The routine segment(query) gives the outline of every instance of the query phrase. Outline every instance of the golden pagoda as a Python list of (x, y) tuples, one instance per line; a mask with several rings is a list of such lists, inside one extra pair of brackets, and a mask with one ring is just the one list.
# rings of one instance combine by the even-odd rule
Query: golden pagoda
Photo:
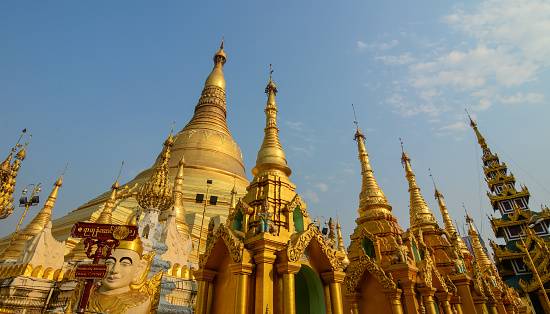
[[(14, 211), (13, 197), (16, 181), (21, 162), (26, 158), (26, 148), (29, 142), (28, 140), (25, 145), (15, 156), (15, 159), (12, 164), (13, 153), (22, 146), (19, 142), (24, 134), (26, 133), (26, 129), (24, 129), (18, 141), (11, 151), (7, 158), (0, 164), (0, 220), (8, 217)], [(29, 139), (32, 138), (32, 134)]]
[(256, 165), (252, 171), (254, 178), (247, 189), (248, 193), (238, 202), (231, 214), (227, 225), (222, 224), (209, 240), (205, 254), (200, 257), (199, 270), (194, 274), (199, 284), (195, 313), (265, 313), (271, 311), (275, 313), (344, 313), (341, 285), (344, 278), (341, 265), (346, 255), (334, 249), (311, 221), (304, 202), (294, 191), (296, 187), (288, 180), (291, 173), (279, 140), (276, 116), (277, 110), (275, 99), (277, 89), (271, 78), (265, 90), (267, 96), (265, 137), (258, 153)]
[[(497, 269), (506, 284), (523, 294), (538, 312), (550, 313), (550, 307), (541, 291), (541, 284), (536, 280), (533, 268), (530, 263), (527, 255), (540, 256), (542, 250), (535, 246), (529, 246), (524, 250), (519, 237), (526, 237), (528, 229), (533, 232), (529, 238), (537, 237), (543, 239), (542, 243), (547, 243), (550, 238), (550, 232), (547, 226), (550, 221), (550, 209), (542, 207), (540, 212), (532, 211), (529, 206), (530, 192), (525, 185), (516, 186), (516, 180), (513, 174), (508, 172), (508, 166), (500, 160), (497, 154), (492, 152), (473, 119), (469, 115), (470, 125), (474, 131), (478, 142), (482, 150), (483, 171), (488, 188), (487, 194), (494, 212), (499, 212), (500, 218), (491, 215), (490, 219), (492, 228), (496, 237), (504, 239), (505, 245), (500, 245), (490, 240)], [(550, 275), (540, 277), (547, 295), (550, 288)], [(548, 274), (550, 269), (541, 267), (540, 265), (549, 265), (540, 259), (539, 274)], [(523, 283), (530, 282), (529, 288)]]

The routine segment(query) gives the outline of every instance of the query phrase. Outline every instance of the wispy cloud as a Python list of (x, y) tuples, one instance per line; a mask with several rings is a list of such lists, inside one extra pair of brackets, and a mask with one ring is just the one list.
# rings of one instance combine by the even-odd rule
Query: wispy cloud
[(366, 43), (361, 41), (357, 41), (356, 46), (356, 47), (359, 51), (363, 51), (367, 49), (370, 49), (374, 50), (381, 51), (387, 50), (394, 47), (398, 45), (399, 41), (394, 39), (389, 42), (385, 43)]
[(527, 93), (525, 96), (521, 93), (517, 93), (516, 95), (508, 96), (510, 97), (500, 99), (501, 102), (507, 104), (528, 103), (534, 104), (536, 103), (540, 103), (544, 100), (544, 95), (536, 93)]
[(320, 183), (315, 184), (314, 186), (321, 190), (322, 192), (326, 192), (328, 189), (328, 185), (324, 183), (318, 182)]
[[(534, 104), (543, 102), (545, 98), (544, 94), (533, 92), (518, 92), (519, 88), (523, 89), (530, 88), (550, 66), (550, 3), (538, 0), (486, 0), (469, 8), (455, 7), (453, 14), (443, 17), (441, 21), (456, 32), (457, 37), (464, 36), (465, 40), (449, 47), (449, 41), (436, 39), (427, 46), (428, 41), (415, 37), (414, 42), (418, 48), (425, 49), (427, 53), (393, 52), (392, 48), (400, 42), (394, 39), (385, 45), (378, 43), (362, 43), (361, 48), (376, 50), (382, 55), (374, 56), (374, 60), (398, 67), (402, 67), (408, 74), (394, 83), (393, 92), (384, 101), (394, 107), (393, 112), (404, 117), (411, 117), (421, 114), (429, 115), (431, 123), (440, 123), (445, 125), (439, 129), (451, 132), (465, 130), (464, 122), (448, 121), (452, 114), (442, 115), (446, 111), (457, 112), (462, 111), (465, 105), (474, 112), (483, 111), (504, 104)], [(403, 38), (410, 38), (402, 33)]]
[(290, 145), (290, 149), (293, 151), (297, 153), (306, 154), (304, 155), (311, 156), (313, 153), (314, 147), (312, 146), (308, 147), (308, 148), (301, 146)]
[(302, 195), (306, 201), (310, 201), (314, 203), (316, 203), (320, 202), (320, 200), (317, 193), (309, 189)]
[(285, 121), (286, 125), (290, 127), (292, 129), (298, 131), (302, 131), (303, 129), (304, 123), (301, 121), (296, 122), (290, 121)]

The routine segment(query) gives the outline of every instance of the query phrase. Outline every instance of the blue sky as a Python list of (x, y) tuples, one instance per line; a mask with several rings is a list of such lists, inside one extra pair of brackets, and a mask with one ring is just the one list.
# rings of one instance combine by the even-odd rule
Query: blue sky
[[(376, 177), (403, 229), (409, 228), (407, 180), (400, 162), (402, 138), (424, 197), (440, 223), (442, 218), (434, 198), (429, 167), (454, 219), (462, 225), (465, 205), (486, 237), (492, 234), (486, 215), (491, 213), (479, 157), (480, 151), (463, 109), (468, 109), (491, 147), (511, 169), (520, 183), (526, 184), (532, 193), (531, 206), (534, 210), (549, 200), (550, 111), (548, 85), (550, 78), (550, 1), (487, 0), (458, 2), (452, 5), (442, 1), (372, 3), (367, 1), (262, 3), (253, 1), (184, 3), (180, 1), (8, 2), (0, 2), (0, 105), (2, 118), (0, 152), (6, 157), (23, 128), (34, 134), (18, 179), (15, 198), (28, 183), (43, 183), (43, 201), (68, 162), (69, 166), (54, 211), (54, 218), (60, 217), (108, 189), (116, 177), (122, 159), (127, 162), (120, 178), (125, 182), (152, 165), (175, 120), (177, 132), (183, 128), (192, 115), (221, 38), (225, 36), (228, 125), (236, 142), (242, 149), (248, 179), (264, 134), (266, 97), (263, 91), (269, 79), (269, 63), (273, 64), (273, 78), (278, 87), (279, 133), (298, 193), (302, 195), (312, 216), (339, 216), (346, 242), (355, 225), (361, 181), (351, 104), (355, 104), (359, 126), (367, 136), (366, 145)], [(1, 223), (0, 236), (12, 232), (22, 213), (19, 209)], [(23, 224), (30, 221), (39, 208), (32, 208)]]

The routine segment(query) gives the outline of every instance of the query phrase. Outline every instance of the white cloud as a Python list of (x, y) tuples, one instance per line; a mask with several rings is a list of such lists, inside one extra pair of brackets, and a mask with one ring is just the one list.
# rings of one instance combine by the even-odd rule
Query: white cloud
[(304, 199), (305, 199), (314, 203), (316, 203), (320, 202), (320, 200), (317, 193), (309, 189), (303, 194)]
[(290, 127), (292, 129), (298, 131), (302, 131), (304, 123), (301, 121), (295, 122), (289, 121), (285, 121), (286, 125)]
[(315, 184), (314, 186), (320, 189), (322, 192), (326, 192), (328, 189), (328, 185), (324, 183), (318, 182), (320, 183)]
[[(447, 45), (452, 41), (444, 39), (434, 41), (426, 54), (402, 52), (398, 54), (385, 53), (373, 58), (386, 64), (404, 67), (408, 70), (408, 74), (394, 84), (394, 94), (386, 99), (386, 103), (393, 105), (395, 113), (409, 118), (424, 113), (445, 125), (441, 130), (458, 131), (465, 129), (463, 125), (452, 120), (445, 122), (440, 113), (448, 111), (462, 112), (465, 103), (470, 103), (472, 111), (483, 111), (498, 105), (507, 104), (541, 103), (546, 98), (542, 93), (519, 91), (527, 88), (531, 82), (538, 81), (540, 76), (550, 68), (550, 2), (538, 0), (485, 0), (471, 6), (456, 7), (453, 14), (444, 17), (444, 22), (457, 32), (455, 38), (465, 37), (462, 42), (458, 41), (452, 47)], [(414, 41), (418, 47), (426, 48), (421, 42), (426, 40), (415, 36)], [(516, 95), (507, 95), (503, 91), (515, 88)], [(398, 41), (393, 41), (383, 47), (397, 46)], [(383, 48), (379, 43), (371, 47)]]
[(466, 130), (469, 128), (469, 124), (462, 121), (458, 121), (458, 122), (453, 123), (440, 128), (442, 130), (463, 131)]
[(502, 103), (510, 104), (523, 103), (539, 103), (543, 101), (544, 97), (544, 95), (535, 93), (528, 93), (524, 95), (520, 92), (515, 95), (500, 99)]
[(480, 100), (477, 106), (473, 106), (472, 109), (478, 111), (484, 111), (490, 108), (492, 104), (493, 103), (489, 100), (485, 98), (484, 98)]
[(297, 153), (300, 153), (309, 156), (311, 156), (313, 152), (313, 147), (310, 146), (309, 148), (295, 146), (291, 144), (290, 149)]
[(394, 47), (399, 43), (397, 40), (393, 40), (387, 43), (373, 43), (369, 44), (361, 41), (357, 41), (356, 46), (359, 51), (363, 51), (367, 49), (371, 49), (383, 51)]
[(389, 55), (380, 56), (373, 58), (376, 60), (381, 60), (385, 63), (391, 65), (401, 65), (413, 63), (417, 60), (411, 56), (411, 53), (406, 53), (399, 56), (395, 56)]

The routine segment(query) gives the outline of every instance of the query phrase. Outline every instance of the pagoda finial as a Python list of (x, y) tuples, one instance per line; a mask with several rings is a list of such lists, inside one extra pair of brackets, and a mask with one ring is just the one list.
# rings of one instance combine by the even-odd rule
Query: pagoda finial
[(265, 111), (266, 117), (266, 127), (264, 130), (265, 135), (260, 149), (257, 156), (256, 166), (252, 170), (252, 175), (255, 176), (262, 171), (271, 170), (278, 170), (288, 177), (291, 175), (292, 171), (287, 165), (285, 154), (280, 143), (278, 135), (279, 130), (277, 126), (277, 111), (275, 99), (277, 91), (276, 85), (273, 82), (272, 76), (265, 90), (268, 98)]
[(486, 254), (480, 241), (479, 236), (473, 225), (473, 220), (468, 214), (466, 210), (466, 221), (469, 225), (469, 232), (476, 261), (482, 271), (483, 272), (494, 265), (492, 263), (489, 259)]
[(124, 165), (124, 161), (123, 161), (116, 180), (111, 187), (111, 195), (110, 197), (105, 203), (102, 211), (94, 223), (111, 224), (112, 222), (112, 211), (115, 206), (116, 196), (116, 194), (119, 188), (119, 179), (123, 165)]
[(437, 226), (435, 219), (431, 211), (425, 202), (422, 196), (415, 180), (415, 176), (411, 168), (410, 163), (411, 159), (405, 152), (403, 146), (403, 142), (400, 137), (400, 139), (402, 150), (402, 163), (406, 171), (406, 177), (408, 181), (409, 185), (410, 201), (410, 213), (411, 229), (414, 230), (419, 228), (423, 226)]
[(369, 160), (369, 156), (366, 151), (364, 143), (365, 137), (359, 129), (357, 120), (353, 121), (357, 125), (357, 130), (355, 134), (354, 139), (357, 143), (359, 158), (361, 165), (362, 185), (359, 197), (360, 199), (360, 203), (358, 213), (362, 216), (373, 214), (378, 214), (382, 213), (391, 215), (391, 208), (384, 193), (378, 185), (373, 173)]
[(487, 147), (486, 141), (479, 131), (477, 127), (477, 123), (473, 121), (473, 120), (466, 109), (465, 110), (466, 112), (470, 121), (470, 125), (474, 130), (475, 131), (478, 142), (480, 145), (483, 151), (488, 150), (488, 145)]
[(163, 149), (157, 158), (156, 165), (150, 178), (138, 191), (136, 197), (138, 204), (144, 209), (157, 209), (162, 211), (171, 209), (174, 203), (174, 199), (172, 195), (172, 188), (169, 179), (169, 170), (168, 165), (170, 158), (170, 152), (173, 142), (172, 131), (169, 137), (164, 142)]
[(222, 38), (220, 49), (216, 52), (213, 58), (214, 62), (214, 67), (212, 71), (205, 81), (205, 88), (208, 86), (216, 86), (221, 88), (225, 91), (226, 82), (223, 73), (223, 66), (227, 59), (226, 55), (223, 49), (224, 44), (225, 40)]

